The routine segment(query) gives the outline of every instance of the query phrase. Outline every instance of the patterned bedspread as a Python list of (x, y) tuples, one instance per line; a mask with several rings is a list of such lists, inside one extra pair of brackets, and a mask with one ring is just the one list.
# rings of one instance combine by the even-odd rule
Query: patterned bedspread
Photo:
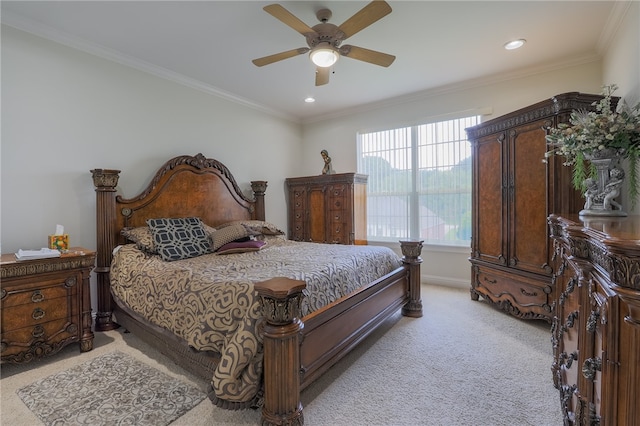
[(197, 350), (212, 350), (221, 354), (221, 360), (214, 374), (211, 384), (216, 398), (233, 403), (252, 403), (261, 387), (263, 349), (261, 335), (262, 318), (257, 294), (253, 288), (253, 283), (280, 276), (304, 280), (307, 286), (302, 304), (302, 315), (306, 315), (391, 272), (401, 266), (400, 258), (390, 249), (384, 247), (332, 245), (298, 242), (271, 237), (261, 251), (226, 255), (209, 254), (190, 259), (167, 262), (162, 261), (159, 256), (145, 254), (132, 244), (121, 246), (114, 256), (111, 268), (111, 290), (115, 299), (155, 324), (173, 332)]

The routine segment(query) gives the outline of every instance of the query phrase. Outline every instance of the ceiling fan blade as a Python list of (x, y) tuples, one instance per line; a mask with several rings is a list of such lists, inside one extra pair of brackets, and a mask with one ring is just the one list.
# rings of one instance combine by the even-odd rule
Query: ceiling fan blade
[(390, 66), (394, 61), (396, 57), (393, 55), (388, 54), (360, 47), (348, 45), (345, 45), (340, 48), (340, 54), (343, 56), (354, 59), (385, 67)]
[(316, 76), (315, 85), (318, 86), (324, 85), (328, 83), (329, 82), (330, 72), (330, 67), (316, 67)]
[(343, 40), (352, 36), (363, 29), (387, 15), (392, 11), (391, 7), (384, 1), (374, 0), (363, 8), (338, 27), (344, 34)]
[(286, 59), (308, 52), (310, 48), (298, 48), (295, 49), (259, 58), (252, 60), (255, 65), (259, 67), (266, 65)]
[(310, 33), (315, 33), (315, 31), (302, 21), (287, 10), (282, 6), (278, 4), (272, 4), (264, 7), (263, 10), (270, 14), (282, 22), (295, 30), (301, 34), (305, 36)]

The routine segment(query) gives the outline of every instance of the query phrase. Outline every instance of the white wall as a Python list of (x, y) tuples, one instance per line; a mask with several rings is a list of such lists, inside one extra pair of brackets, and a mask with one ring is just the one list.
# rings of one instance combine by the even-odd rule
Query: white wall
[(207, 94), (2, 25), (1, 249), (3, 253), (16, 251), (20, 248), (46, 247), (47, 235), (53, 233), (56, 224), (64, 225), (72, 245), (95, 248), (96, 217), (94, 188), (89, 170), (95, 168), (109, 168), (122, 170), (119, 187), (126, 198), (135, 196), (149, 183), (153, 173), (172, 156), (201, 153), (224, 163), (234, 174), (241, 188), (249, 193), (251, 180), (268, 180), (266, 202), (267, 218), (286, 230), (284, 177), (291, 176), (301, 150), (301, 125)]
[[(630, 107), (640, 103), (640, 1), (631, 1), (624, 20), (616, 33), (611, 44), (606, 47), (603, 63), (603, 84), (617, 84), (620, 88), (614, 95), (621, 96)], [(627, 197), (627, 182), (625, 182), (622, 199), (625, 210), (631, 214), (640, 215), (640, 197), (634, 209), (632, 211), (630, 201)]]
[[(526, 70), (507, 79), (480, 80), (437, 90), (417, 96), (410, 102), (390, 102), (377, 108), (351, 114), (338, 114), (330, 119), (304, 124), (302, 161), (297, 171), (299, 175), (316, 174), (321, 170), (322, 164), (319, 153), (321, 149), (327, 149), (332, 157), (332, 164), (337, 172), (356, 171), (356, 132), (393, 127), (423, 122), (425, 118), (450, 114), (476, 108), (490, 107), (493, 112), (483, 120), (493, 118), (561, 93), (570, 92), (600, 93), (604, 84), (617, 83), (622, 89), (615, 95), (639, 98), (640, 73), (638, 64), (640, 55), (639, 18), (639, 2), (632, 2), (624, 21), (607, 50), (604, 62), (598, 61), (580, 64), (565, 68), (533, 73)], [(425, 280), (430, 283), (468, 288), (470, 279), (469, 248), (457, 249), (438, 247), (424, 247), (422, 273)], [(625, 195), (622, 199), (628, 213), (639, 214), (639, 205), (634, 211), (630, 211), (630, 202)], [(607, 73), (603, 77), (603, 67)]]

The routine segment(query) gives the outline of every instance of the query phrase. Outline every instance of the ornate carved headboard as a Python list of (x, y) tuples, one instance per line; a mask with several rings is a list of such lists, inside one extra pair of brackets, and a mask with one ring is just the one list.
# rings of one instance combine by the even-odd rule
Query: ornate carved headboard
[(118, 181), (120, 170), (96, 169), (91, 170), (97, 197), (97, 260), (98, 310), (96, 320), (96, 330), (102, 331), (114, 328), (111, 318), (112, 308), (110, 291), (109, 271), (113, 250), (117, 245), (126, 242), (120, 233), (123, 228), (130, 227), (146, 226), (146, 220), (151, 218), (200, 216), (204, 223), (214, 227), (225, 222), (250, 219), (265, 220), (264, 194), (267, 186), (267, 181), (251, 181), (254, 200), (248, 199), (239, 188), (235, 179), (225, 165), (214, 159), (208, 159), (199, 153), (195, 156), (178, 156), (166, 162), (156, 173), (150, 184), (138, 196), (128, 199), (116, 194), (116, 188)]

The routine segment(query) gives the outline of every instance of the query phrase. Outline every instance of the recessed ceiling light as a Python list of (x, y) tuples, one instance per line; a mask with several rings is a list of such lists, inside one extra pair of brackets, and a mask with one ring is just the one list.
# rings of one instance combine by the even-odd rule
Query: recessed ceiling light
[(508, 50), (512, 50), (517, 49), (521, 47), (526, 43), (526, 39), (516, 39), (518, 40), (514, 40), (507, 42), (504, 46), (504, 48)]
[(315, 98), (311, 97), (308, 97), (304, 99), (304, 102), (307, 103), (313, 103), (315, 102)]

